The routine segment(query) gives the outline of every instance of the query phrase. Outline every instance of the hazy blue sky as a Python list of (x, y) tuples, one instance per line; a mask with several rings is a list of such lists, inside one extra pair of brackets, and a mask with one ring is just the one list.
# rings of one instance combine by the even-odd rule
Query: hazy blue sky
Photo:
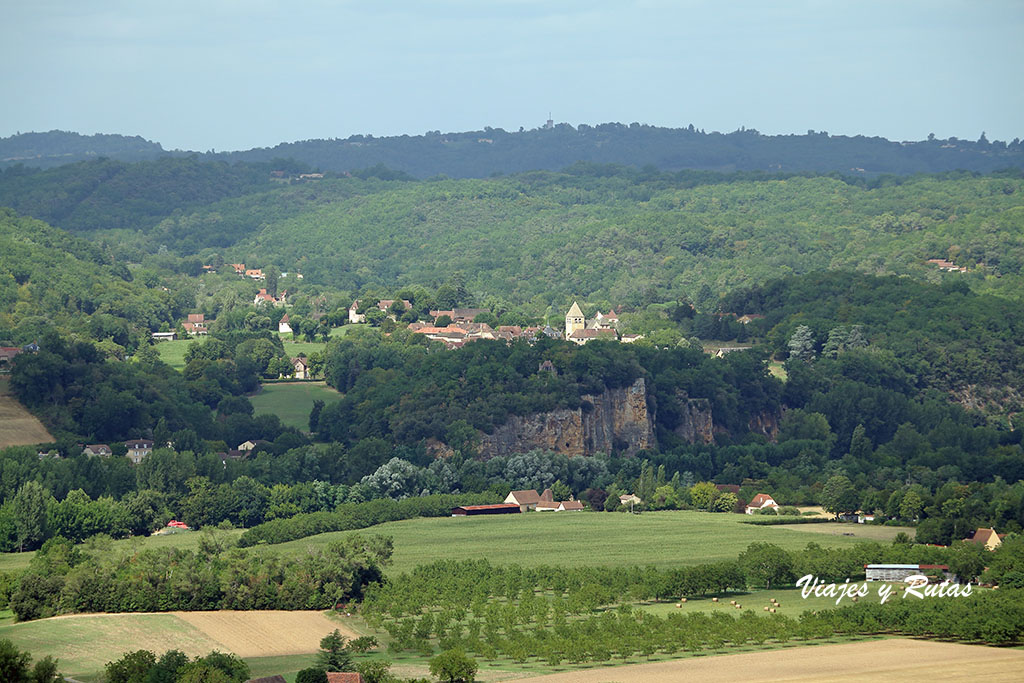
[(975, 139), (985, 130), (990, 140), (1024, 137), (1024, 0), (906, 0), (797, 1), (453, 0), (367, 1), (187, 0), (0, 0), (0, 135), (55, 129), (140, 135), (170, 148), (230, 150), (311, 138), (474, 130), (489, 126), (515, 130), (540, 126), (551, 111), (555, 121), (572, 123), (638, 122), (729, 131), (745, 126), (766, 133), (803, 133), (809, 129), (919, 140), (929, 134)]

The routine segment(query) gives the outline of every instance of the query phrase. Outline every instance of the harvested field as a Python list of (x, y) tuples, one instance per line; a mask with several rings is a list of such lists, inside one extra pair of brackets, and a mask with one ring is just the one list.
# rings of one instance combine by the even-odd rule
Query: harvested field
[(8, 389), (9, 378), (0, 376), (0, 448), (22, 445), (30, 445), (53, 442), (54, 440), (42, 423), (10, 395)]
[(177, 612), (173, 614), (220, 644), (222, 648), (244, 658), (299, 654), (317, 651), (320, 640), (335, 629), (339, 629), (346, 637), (355, 638), (358, 634), (327, 618), (321, 611), (271, 611), (250, 611)]
[(0, 638), (7, 638), (37, 658), (49, 655), (59, 658), (62, 672), (76, 678), (91, 680), (99, 674), (107, 662), (120, 658), (125, 652), (146, 649), (159, 653), (176, 648), (191, 656), (204, 655), (214, 650), (233, 653), (243, 658), (262, 658), (309, 654), (317, 651), (322, 637), (337, 628), (349, 637), (359, 637), (357, 633), (317, 611), (276, 612), (272, 611), (220, 611), (216, 612), (191, 612), (70, 615), (0, 626)]
[(786, 681), (793, 682), (898, 680), (903, 681), (1019, 681), (1024, 667), (1024, 651), (1019, 650), (905, 639), (887, 639), (863, 642), (809, 646), (761, 652), (684, 659), (601, 669), (591, 669), (524, 679), (522, 683), (598, 683), (669, 682), (695, 680), (704, 683), (724, 683), (734, 681)]

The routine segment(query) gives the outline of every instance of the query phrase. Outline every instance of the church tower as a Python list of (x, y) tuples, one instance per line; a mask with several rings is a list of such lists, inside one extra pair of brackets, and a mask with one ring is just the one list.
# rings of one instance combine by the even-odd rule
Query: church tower
[(585, 318), (577, 302), (574, 302), (565, 317), (565, 336), (568, 339), (574, 331), (585, 328)]

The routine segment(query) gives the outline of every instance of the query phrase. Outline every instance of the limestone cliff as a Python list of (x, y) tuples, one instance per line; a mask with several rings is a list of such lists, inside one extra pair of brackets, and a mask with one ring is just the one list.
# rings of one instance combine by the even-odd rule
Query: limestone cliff
[(679, 423), (673, 431), (678, 436), (689, 443), (698, 443), (709, 444), (714, 441), (714, 427), (710, 400), (703, 398), (690, 398), (681, 392), (679, 397), (682, 410)]
[(598, 452), (624, 451), (630, 453), (656, 446), (653, 426), (655, 417), (648, 408), (645, 379), (639, 377), (630, 387), (606, 390), (601, 395), (588, 395), (581, 397), (581, 407), (574, 410), (565, 409), (526, 416), (514, 416), (492, 434), (481, 436), (480, 453), (484, 458), (538, 450), (554, 451), (568, 455), (592, 455)]

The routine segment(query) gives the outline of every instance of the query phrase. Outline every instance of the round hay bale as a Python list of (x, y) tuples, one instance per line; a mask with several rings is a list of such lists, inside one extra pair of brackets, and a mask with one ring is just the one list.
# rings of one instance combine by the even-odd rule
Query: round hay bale
[(770, 613), (775, 613), (776, 611), (776, 609), (774, 608), (769, 609)]
[(676, 608), (681, 608), (682, 606), (682, 604), (681, 603), (677, 603), (676, 606)]
[(681, 601), (682, 603), (686, 603), (687, 602), (687, 598), (682, 598)]
[(766, 612), (770, 610), (771, 609), (767, 606), (766, 606), (763, 608)]
[(712, 598), (712, 601), (717, 603), (720, 600), (716, 597)]
[(737, 604), (735, 600), (731, 600), (730, 603), (730, 604), (735, 605)]

